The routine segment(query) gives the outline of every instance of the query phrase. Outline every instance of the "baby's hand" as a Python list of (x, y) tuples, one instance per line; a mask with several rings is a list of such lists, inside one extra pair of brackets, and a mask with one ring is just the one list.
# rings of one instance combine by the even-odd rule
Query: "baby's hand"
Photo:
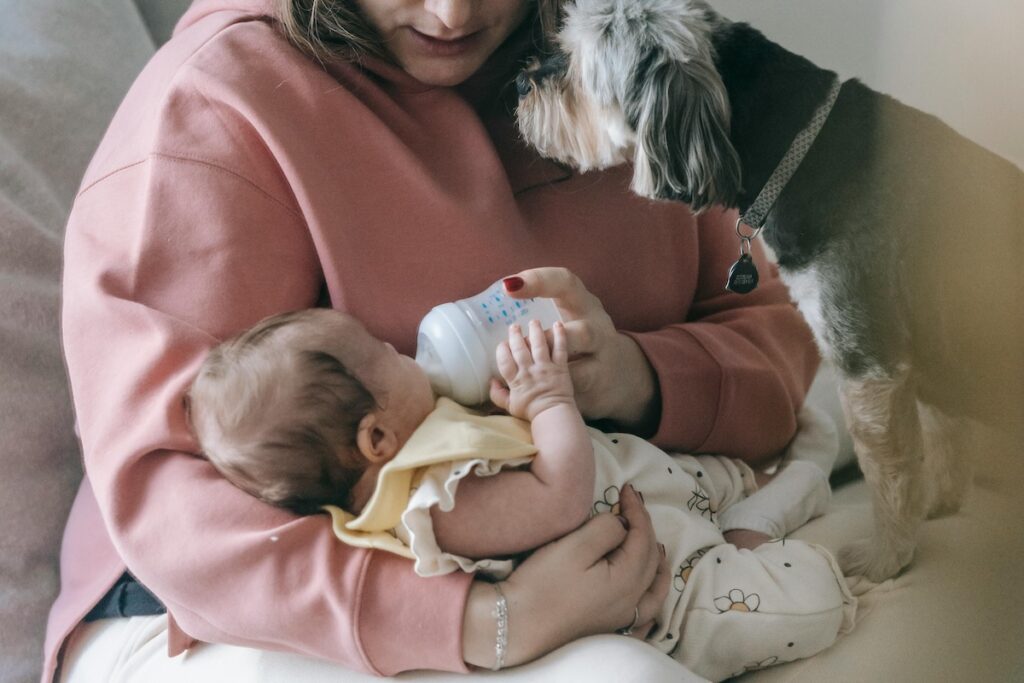
[(497, 380), (492, 380), (490, 393), (491, 399), (496, 405), (514, 416), (531, 421), (544, 410), (557, 405), (565, 404), (575, 407), (574, 390), (568, 366), (568, 354), (565, 330), (562, 322), (556, 322), (552, 328), (552, 345), (550, 349), (544, 332), (539, 322), (535, 320), (529, 323), (529, 343), (524, 337), (518, 325), (509, 326), (509, 339), (498, 346), (496, 357), (498, 369), (507, 385), (503, 385)]

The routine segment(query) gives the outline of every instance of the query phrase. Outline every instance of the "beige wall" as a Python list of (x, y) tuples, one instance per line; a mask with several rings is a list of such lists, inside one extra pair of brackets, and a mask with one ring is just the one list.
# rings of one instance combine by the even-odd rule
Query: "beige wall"
[(857, 76), (871, 86), (942, 118), (961, 133), (1024, 167), (1024, 0), (708, 0), (718, 10), (732, 19), (750, 22), (785, 47), (848, 77)]

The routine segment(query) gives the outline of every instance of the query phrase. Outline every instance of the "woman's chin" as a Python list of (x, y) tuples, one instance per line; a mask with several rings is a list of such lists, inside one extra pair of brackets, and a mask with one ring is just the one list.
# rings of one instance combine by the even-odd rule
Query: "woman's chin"
[(421, 63), (408, 65), (404, 67), (407, 73), (418, 81), (426, 85), (444, 87), (449, 87), (459, 85), (473, 75), (479, 66), (475, 64), (457, 63), (448, 64), (440, 63), (432, 63), (426, 64)]

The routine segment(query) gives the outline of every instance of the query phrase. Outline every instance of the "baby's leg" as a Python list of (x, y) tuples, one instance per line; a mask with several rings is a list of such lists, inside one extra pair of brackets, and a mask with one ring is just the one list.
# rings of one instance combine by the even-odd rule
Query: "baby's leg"
[[(723, 456), (704, 455), (698, 456), (677, 455), (673, 457), (680, 466), (700, 483), (700, 491), (695, 491), (688, 504), (698, 502), (714, 512), (704, 516), (717, 524), (721, 523), (719, 515), (757, 491), (759, 487), (770, 481), (771, 476), (754, 471), (741, 461)], [(739, 547), (753, 548), (765, 542), (772, 540), (775, 536), (752, 530), (740, 528), (732, 528), (724, 533), (725, 542), (734, 544)]]
[(783, 540), (765, 544), (752, 551), (725, 544), (710, 549), (696, 564), (687, 579), (672, 617), (673, 624), (665, 637), (678, 643), (671, 655), (698, 674), (717, 681), (748, 671), (811, 656), (829, 647), (839, 635), (852, 629), (856, 604), (834, 559), (824, 548), (794, 540)]
[(673, 460), (698, 483), (700, 491), (693, 491), (693, 496), (685, 503), (691, 512), (699, 513), (705, 518), (718, 524), (720, 512), (735, 505), (757, 491), (756, 474), (750, 467), (741, 461), (723, 456), (711, 455), (672, 455)]
[(805, 406), (799, 414), (799, 431), (789, 446), (777, 471), (771, 479), (748, 497), (722, 510), (718, 521), (723, 532), (739, 529), (745, 529), (760, 532), (772, 538), (784, 536), (825, 511), (832, 496), (828, 478), (838, 453), (838, 440), (834, 423), (828, 415), (816, 409)]

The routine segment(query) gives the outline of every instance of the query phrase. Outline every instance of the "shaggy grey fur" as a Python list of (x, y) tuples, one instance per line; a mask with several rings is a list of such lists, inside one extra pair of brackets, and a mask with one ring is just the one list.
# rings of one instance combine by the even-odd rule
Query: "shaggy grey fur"
[[(963, 496), (966, 454), (958, 447), (966, 416), (1024, 436), (1024, 286), (1024, 172), (959, 135), (941, 121), (850, 80), (844, 83), (828, 121), (770, 212), (763, 235), (823, 351), (841, 373), (844, 408), (862, 469), (875, 492), (875, 535), (841, 553), (843, 568), (880, 582), (911, 562), (918, 527), (925, 514), (956, 511)], [(713, 202), (747, 209), (829, 89), (835, 74), (781, 48), (747, 25), (730, 23), (697, 0), (576, 0), (568, 5), (558, 42), (560, 53), (528, 68), (520, 78), (519, 122), (524, 137), (542, 152), (585, 170), (629, 161), (634, 164), (633, 190), (650, 198), (689, 201), (696, 211)]]

